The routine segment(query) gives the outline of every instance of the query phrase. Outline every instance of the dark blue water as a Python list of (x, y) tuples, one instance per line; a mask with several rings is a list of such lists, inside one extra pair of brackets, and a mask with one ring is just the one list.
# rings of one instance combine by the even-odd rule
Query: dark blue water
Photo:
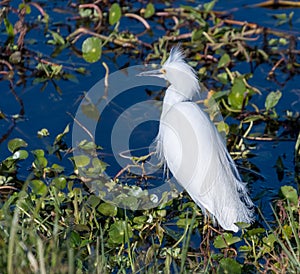
[[(18, 120), (8, 139), (0, 144), (1, 161), (10, 153), (6, 150), (7, 140), (17, 137), (22, 138), (28, 142), (30, 150), (43, 147), (53, 142), (56, 135), (62, 132), (68, 123), (72, 124), (74, 119), (67, 113), (75, 114), (84, 93), (88, 91), (94, 84), (104, 77), (105, 70), (101, 62), (105, 62), (112, 73), (122, 67), (143, 64), (143, 60), (139, 54), (134, 57), (129, 54), (110, 51), (104, 52), (101, 61), (93, 64), (89, 64), (68, 49), (66, 49), (50, 61), (70, 67), (70, 72), (76, 76), (76, 82), (60, 80), (56, 81), (62, 91), (61, 95), (50, 82), (41, 92), (42, 84), (34, 84), (33, 79), (29, 77), (25, 86), (14, 86), (15, 92), (23, 102), (25, 113), (23, 118)], [(249, 161), (260, 175), (248, 183), (252, 198), (256, 199), (255, 203), (261, 206), (264, 213), (270, 213), (269, 203), (278, 193), (279, 187), (286, 184), (295, 186), (294, 156), (295, 141), (275, 142), (261, 142), (248, 140), (248, 144), (253, 146), (251, 159), (239, 160), (237, 164), (242, 165)], [(216, 6), (217, 11), (229, 10), (235, 20), (254, 22), (262, 26), (297, 32), (300, 28), (300, 9), (287, 9), (275, 10), (263, 8), (257, 8), (245, 7), (250, 1), (219, 1)], [(295, 112), (300, 110), (300, 104), (299, 75), (287, 81), (278, 77), (282, 85), (267, 80), (267, 74), (272, 68), (268, 65), (261, 65), (253, 72), (253, 78), (249, 80), (250, 84), (256, 87), (261, 91), (263, 95), (254, 95), (253, 102), (262, 108), (268, 91), (282, 90), (283, 96), (277, 107), (277, 111), (280, 116), (285, 116), (286, 109)], [(112, 156), (110, 146), (110, 132), (113, 124), (123, 109), (137, 102), (153, 98), (153, 96), (146, 93), (144, 88), (137, 90), (132, 90), (118, 98), (114, 101), (114, 105), (104, 111), (99, 126), (106, 133), (98, 140), (103, 149), (104, 160), (110, 164), (110, 173), (117, 172), (120, 168), (115, 162)], [(130, 141), (130, 149), (141, 148), (149, 145), (157, 133), (158, 127), (157, 121), (141, 125), (133, 131)], [(0, 110), (10, 117), (20, 111), (20, 106), (11, 91), (8, 81), (0, 81), (0, 89), (1, 93)], [(41, 53), (47, 56), (52, 56), (56, 46), (46, 44), (43, 32), (43, 27), (35, 26), (26, 37), (27, 41), (36, 41), (30, 46), (30, 50)], [(50, 5), (47, 1), (45, 9), (55, 23), (62, 23), (67, 16), (69, 26), (75, 23), (72, 19), (73, 13), (67, 14), (52, 11), (56, 7), (64, 8), (68, 1), (52, 1)], [(292, 23), (275, 26), (276, 22), (271, 16), (275, 14), (293, 12), (294, 12)], [(122, 19), (120, 28), (124, 30), (129, 29), (137, 33), (143, 31), (143, 27), (139, 24), (133, 24), (129, 19)], [(152, 35), (143, 36), (143, 41), (150, 43), (165, 32), (156, 26)], [(278, 158), (282, 159), (285, 169), (283, 178), (278, 178), (275, 166)], [(8, 120), (0, 120), (0, 134), (4, 134), (12, 124), (9, 118)], [(49, 137), (41, 139), (37, 137), (37, 131), (47, 127), (50, 133)], [(235, 68), (242, 73), (249, 72), (249, 64), (241, 63)], [(72, 71), (73, 66), (86, 68), (88, 74), (83, 75)], [(39, 13), (32, 7), (32, 12), (29, 16), (34, 22)], [(71, 165), (67, 159), (68, 155), (64, 161), (71, 173)], [(71, 144), (71, 133), (66, 136), (66, 143)], [(75, 46), (80, 49), (83, 38), (76, 42)], [(61, 28), (63, 37), (68, 33), (66, 28)], [(262, 127), (256, 126), (253, 130), (261, 133)], [(12, 1), (12, 5), (18, 6), (19, 1)], [(247, 171), (241, 169), (242, 175), (247, 176)], [(13, 15), (10, 19), (13, 23), (16, 19)], [(194, 6), (204, 3), (195, 1)], [(258, 44), (263, 42), (258, 40)], [(28, 160), (25, 164), (30, 164)], [(1, 29), (5, 28), (2, 24)], [(28, 169), (25, 165), (24, 170)]]

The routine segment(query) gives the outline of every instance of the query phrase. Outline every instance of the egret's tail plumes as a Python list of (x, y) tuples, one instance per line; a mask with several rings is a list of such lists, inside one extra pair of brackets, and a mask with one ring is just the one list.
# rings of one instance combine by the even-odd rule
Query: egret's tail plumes
[(187, 186), (186, 190), (198, 206), (207, 210), (215, 218), (222, 228), (236, 232), (238, 231), (238, 227), (234, 224), (239, 222), (250, 223), (253, 221), (253, 210), (254, 206), (247, 192), (246, 184), (242, 182), (236, 167), (223, 142), (217, 130), (213, 130), (214, 132), (211, 140), (216, 140), (212, 145), (215, 147), (213, 156), (208, 164), (208, 170), (215, 170), (212, 175), (208, 174), (201, 180), (208, 180), (210, 183), (210, 188), (205, 193), (201, 193), (194, 190), (194, 182)]

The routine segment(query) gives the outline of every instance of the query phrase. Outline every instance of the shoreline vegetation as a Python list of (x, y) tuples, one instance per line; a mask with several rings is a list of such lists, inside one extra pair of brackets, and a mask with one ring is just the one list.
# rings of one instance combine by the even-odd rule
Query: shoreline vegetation
[[(59, 6), (48, 3), (23, 2), (13, 7), (9, 1), (0, 1), (1, 40), (0, 45), (0, 84), (6, 85), (10, 95), (14, 98), (16, 107), (8, 110), (0, 104), (0, 230), (0, 273), (168, 273), (300, 273), (300, 212), (299, 208), (300, 156), (300, 113), (291, 109), (279, 110), (280, 102), (285, 99), (284, 86), (300, 74), (299, 32), (278, 26), (293, 25), (294, 11), (283, 9), (270, 17), (276, 27), (265, 27), (255, 22), (246, 22), (234, 19), (231, 10), (220, 11), (215, 9), (216, 0), (196, 7), (187, 3), (174, 8), (169, 2), (133, 4), (124, 0), (120, 4), (97, 1), (83, 4), (79, 1), (65, 2)], [(21, 91), (29, 85), (37, 88), (29, 92), (46, 92), (49, 86), (60, 95), (64, 93), (62, 82), (72, 83), (89, 74), (88, 66), (99, 61), (104, 68), (105, 86), (109, 85), (108, 77), (111, 66), (101, 58), (114, 54), (127, 56), (131, 63), (135, 60), (143, 60), (147, 63), (165, 61), (170, 48), (179, 43), (184, 47), (188, 63), (197, 71), (199, 79), (208, 89), (207, 103), (212, 98), (216, 101), (225, 121), (216, 126), (227, 135), (227, 148), (243, 171), (242, 175), (253, 195), (252, 183), (264, 180), (264, 172), (251, 163), (251, 158), (258, 154), (257, 144), (291, 142), (293, 146), (291, 168), (284, 165), (284, 156), (273, 160), (279, 182), (278, 193), (272, 193), (271, 216), (263, 216), (261, 198), (269, 194), (268, 189), (252, 197), (256, 206), (256, 222), (251, 225), (239, 224), (241, 230), (237, 233), (226, 232), (212, 225), (211, 220), (204, 220), (203, 215), (185, 192), (176, 194), (176, 198), (149, 210), (125, 210), (102, 200), (86, 186), (90, 183), (79, 174), (78, 165), (92, 173), (102, 174), (107, 167), (104, 157), (98, 160), (84, 156), (91, 151), (101, 154), (102, 148), (94, 141), (83, 140), (76, 148), (70, 146), (71, 123), (77, 123), (73, 113), (68, 114), (70, 124), (66, 124), (61, 133), (53, 137), (50, 129), (43, 128), (36, 133), (40, 140), (48, 140), (37, 149), (20, 134), (16, 136), (19, 123), (27, 122), (26, 107)], [(128, 191), (118, 198), (131, 206), (138, 202), (135, 193), (141, 193), (148, 176), (132, 177), (129, 169), (124, 168), (109, 182), (109, 187), (114, 188), (130, 179), (137, 191)], [(268, 7), (271, 15), (272, 8), (295, 7), (300, 3), (289, 1), (266, 1), (248, 8), (255, 9)], [(270, 86), (277, 89), (263, 88), (255, 80), (259, 69)], [(158, 92), (149, 90), (149, 96), (160, 101), (163, 90)], [(145, 158), (131, 159), (132, 165), (141, 166)], [(85, 152), (75, 160), (72, 153), (75, 149)], [(92, 115), (96, 107), (92, 102), (87, 115)], [(68, 18), (65, 22), (55, 20), (57, 15)], [(39, 30), (41, 41), (30, 34)], [(51, 54), (43, 53), (43, 47), (53, 49)], [(85, 131), (84, 125), (78, 124)]]

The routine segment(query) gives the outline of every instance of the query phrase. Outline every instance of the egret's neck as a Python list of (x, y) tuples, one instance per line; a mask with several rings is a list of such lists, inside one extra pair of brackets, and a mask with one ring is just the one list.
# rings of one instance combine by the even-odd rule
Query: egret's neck
[(167, 113), (170, 108), (177, 103), (185, 101), (190, 100), (190, 98), (188, 98), (182, 94), (178, 92), (177, 91), (176, 89), (172, 84), (166, 91), (163, 102), (162, 115), (163, 118), (164, 116), (164, 114)]

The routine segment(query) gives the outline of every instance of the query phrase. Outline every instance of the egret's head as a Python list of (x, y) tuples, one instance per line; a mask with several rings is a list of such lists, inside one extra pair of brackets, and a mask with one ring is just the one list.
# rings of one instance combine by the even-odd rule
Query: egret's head
[(200, 90), (200, 89), (197, 77), (192, 67), (187, 64), (184, 60), (184, 56), (182, 51), (179, 47), (175, 47), (171, 49), (170, 56), (160, 69), (156, 70), (148, 71), (140, 73), (139, 76), (153, 76), (163, 78), (167, 80), (170, 84), (174, 86), (175, 90), (179, 93), (190, 99), (194, 94)]

